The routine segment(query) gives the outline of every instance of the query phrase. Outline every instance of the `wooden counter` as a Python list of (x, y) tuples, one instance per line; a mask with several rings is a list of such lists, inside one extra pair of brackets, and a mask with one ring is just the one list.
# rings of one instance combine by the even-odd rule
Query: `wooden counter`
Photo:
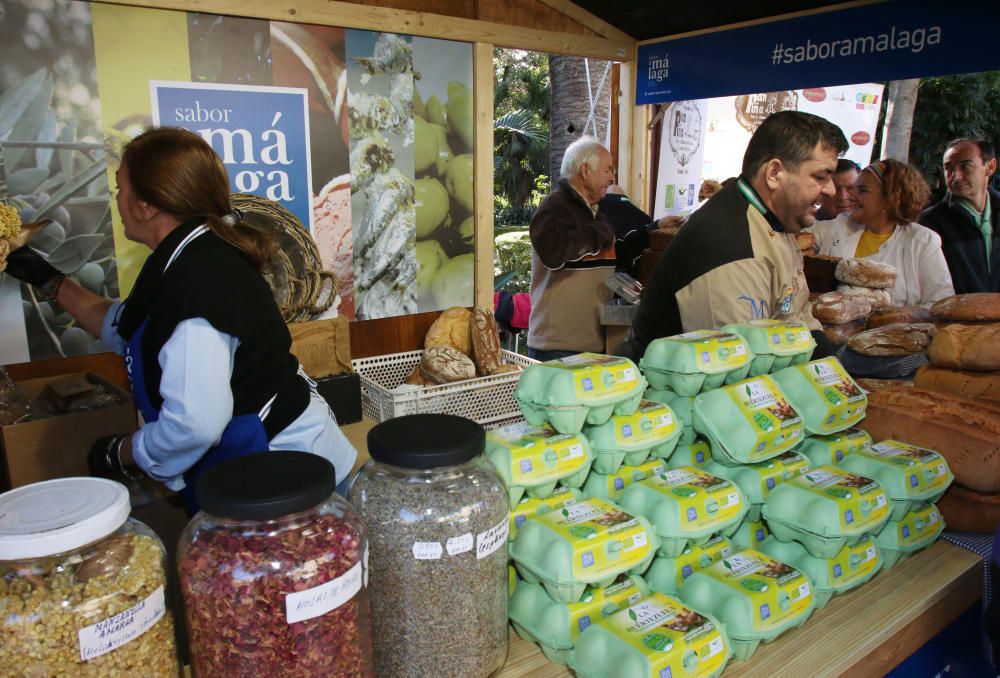
[[(731, 663), (725, 674), (749, 678), (821, 676), (881, 677), (904, 660), (981, 598), (983, 567), (981, 559), (973, 553), (945, 541), (939, 541), (930, 548), (900, 561), (890, 570), (880, 573), (869, 582), (853, 592), (833, 597), (826, 607), (816, 612), (804, 625), (781, 636), (776, 641), (761, 646), (749, 661)], [(565, 667), (550, 663), (536, 646), (521, 640), (512, 632), (508, 659), (498, 678), (560, 678), (574, 675)], [(366, 435), (374, 423), (364, 420), (344, 427), (345, 433), (358, 450), (358, 467), (367, 457)]]

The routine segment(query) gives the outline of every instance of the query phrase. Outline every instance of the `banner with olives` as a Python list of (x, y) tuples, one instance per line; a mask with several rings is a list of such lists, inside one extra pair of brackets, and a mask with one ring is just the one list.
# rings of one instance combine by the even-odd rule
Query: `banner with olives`
[[(31, 243), (56, 266), (92, 290), (112, 298), (127, 295), (149, 250), (127, 239), (111, 193), (123, 145), (154, 123), (182, 125), (203, 135), (223, 157), (235, 189), (280, 201), (310, 229), (324, 267), (336, 274), (339, 302), (329, 311), (354, 319), (380, 318), (473, 303), (472, 46), (466, 43), (339, 28), (65, 0), (6, 0), (2, 24), (4, 67), (0, 73), (0, 199), (17, 207), (24, 222), (44, 217), (53, 220)], [(36, 296), (28, 287), (0, 273), (0, 364), (107, 350), (61, 309)], [(163, 93), (169, 87), (186, 94), (167, 110)]]

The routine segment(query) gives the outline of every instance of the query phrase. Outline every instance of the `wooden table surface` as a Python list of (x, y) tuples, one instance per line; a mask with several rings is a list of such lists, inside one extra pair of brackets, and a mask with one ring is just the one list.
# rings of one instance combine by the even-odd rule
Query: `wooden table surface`
[[(800, 628), (787, 632), (771, 643), (762, 645), (748, 661), (730, 663), (726, 674), (749, 678), (821, 676), (882, 677), (979, 600), (982, 593), (983, 561), (972, 552), (944, 541), (939, 541), (928, 549), (901, 560), (890, 570), (881, 572), (865, 585), (849, 593), (833, 597), (826, 607), (818, 611)], [(498, 678), (560, 678), (573, 675), (566, 667), (549, 662), (535, 645), (524, 641), (511, 632), (511, 643), (507, 661)], [(374, 423), (364, 420), (344, 427), (345, 433), (359, 451), (358, 466), (368, 458), (366, 435)]]

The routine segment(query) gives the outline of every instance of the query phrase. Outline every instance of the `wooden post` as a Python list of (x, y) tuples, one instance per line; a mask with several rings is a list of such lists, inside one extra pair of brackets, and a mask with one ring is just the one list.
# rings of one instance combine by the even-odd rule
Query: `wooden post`
[(493, 172), (493, 143), (494, 81), (493, 62), (494, 44), (478, 42), (474, 44), (473, 73), (474, 93), (475, 144), (474, 155), (475, 235), (475, 285), (474, 301), (475, 305), (493, 309), (494, 251)]

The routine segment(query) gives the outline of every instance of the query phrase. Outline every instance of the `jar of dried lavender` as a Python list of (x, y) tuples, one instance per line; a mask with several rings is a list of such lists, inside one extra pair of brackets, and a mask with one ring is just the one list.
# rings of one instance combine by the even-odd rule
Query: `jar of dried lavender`
[(28, 485), (0, 495), (0, 676), (178, 676), (180, 671), (172, 616), (167, 606), (165, 552), (161, 541), (147, 526), (130, 518), (129, 492), (123, 485), (109, 480), (93, 478), (65, 478)]
[(351, 505), (334, 493), (335, 483), (334, 467), (324, 458), (309, 453), (281, 451), (250, 455), (228, 460), (204, 472), (195, 488), (202, 510), (189, 523), (180, 539), (178, 566), (184, 602), (192, 669), (199, 678), (277, 677), (282, 676), (364, 677), (373, 676), (367, 574), (367, 548), (364, 530)]
[(485, 441), (483, 428), (470, 420), (451, 415), (429, 414), (399, 417), (379, 424), (368, 433), (368, 448), (372, 458), (359, 472), (348, 495), (368, 529), (371, 549), (372, 613), (376, 675), (404, 677), (471, 678), (490, 675), (501, 668), (507, 655), (507, 539), (509, 510), (506, 492), (498, 475), (481, 459)]

